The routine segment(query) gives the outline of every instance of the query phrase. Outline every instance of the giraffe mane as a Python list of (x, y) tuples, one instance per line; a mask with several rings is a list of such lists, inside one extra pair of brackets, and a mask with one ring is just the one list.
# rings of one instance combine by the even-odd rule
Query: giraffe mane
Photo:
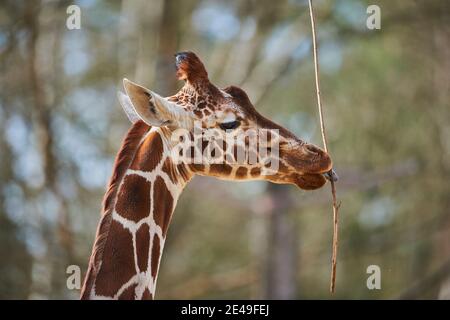
[(88, 299), (91, 291), (101, 265), (105, 245), (107, 241), (111, 223), (113, 210), (115, 205), (116, 195), (122, 180), (135, 155), (137, 149), (143, 136), (152, 128), (141, 120), (139, 120), (132, 125), (128, 132), (116, 157), (112, 175), (109, 181), (107, 190), (103, 199), (102, 217), (98, 227), (86, 277), (86, 280), (81, 291), (82, 299)]

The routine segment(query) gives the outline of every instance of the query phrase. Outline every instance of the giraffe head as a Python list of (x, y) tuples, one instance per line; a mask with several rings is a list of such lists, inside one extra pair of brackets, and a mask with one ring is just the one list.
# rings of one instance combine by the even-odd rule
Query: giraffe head
[(245, 91), (240, 88), (231, 86), (221, 89), (210, 82), (207, 71), (199, 58), (192, 52), (182, 52), (175, 55), (176, 72), (178, 79), (186, 81), (184, 87), (173, 96), (165, 98), (147, 89), (124, 78), (125, 94), (119, 94), (119, 99), (131, 121), (142, 120), (151, 126), (165, 127), (166, 141), (172, 151), (173, 158), (185, 165), (194, 173), (232, 180), (267, 180), (275, 183), (294, 184), (303, 189), (317, 189), (325, 184), (326, 178), (335, 180), (336, 176), (332, 170), (332, 162), (328, 154), (318, 147), (303, 141), (288, 130), (264, 117), (255, 109)]

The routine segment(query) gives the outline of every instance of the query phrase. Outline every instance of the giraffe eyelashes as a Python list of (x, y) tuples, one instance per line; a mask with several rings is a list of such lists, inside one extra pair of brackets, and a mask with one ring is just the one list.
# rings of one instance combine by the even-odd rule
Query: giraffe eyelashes
[(240, 122), (236, 120), (237, 121), (226, 122), (222, 123), (219, 125), (222, 130), (232, 130), (238, 128), (240, 124)]

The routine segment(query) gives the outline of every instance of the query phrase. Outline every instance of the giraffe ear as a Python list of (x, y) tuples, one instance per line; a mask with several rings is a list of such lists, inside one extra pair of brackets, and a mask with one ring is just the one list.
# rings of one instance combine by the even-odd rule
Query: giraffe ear
[(125, 94), (118, 90), (117, 95), (118, 99), (129, 120), (133, 123), (137, 122), (140, 118), (138, 114), (136, 112), (129, 97)]
[[(187, 111), (183, 108), (175, 103), (170, 101), (167, 99), (162, 97), (146, 88), (132, 82), (124, 78), (123, 82), (128, 99), (123, 99), (127, 105), (131, 105), (134, 111), (133, 114), (151, 126), (161, 126), (184, 127), (188, 126), (193, 120)], [(130, 113), (126, 111), (128, 115)]]

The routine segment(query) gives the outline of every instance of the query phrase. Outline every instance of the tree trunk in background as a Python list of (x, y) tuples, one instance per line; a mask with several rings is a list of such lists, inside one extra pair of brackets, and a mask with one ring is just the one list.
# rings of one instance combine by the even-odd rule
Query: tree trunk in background
[(157, 51), (158, 51), (155, 78), (155, 84), (157, 92), (163, 96), (166, 96), (174, 94), (177, 86), (177, 82), (174, 61), (174, 54), (176, 53), (177, 49), (179, 34), (178, 26), (179, 22), (178, 8), (179, 2), (172, 0), (166, 0), (163, 5), (162, 14), (159, 29), (159, 39)]
[[(432, 43), (429, 50), (435, 54), (439, 63), (431, 64), (433, 75), (433, 84), (434, 92), (432, 97), (433, 101), (433, 105), (443, 105), (448, 104), (448, 93), (450, 89), (450, 76), (448, 71), (450, 67), (450, 62), (448, 58), (450, 54), (450, 43), (448, 40), (450, 36), (450, 27), (446, 21), (448, 21), (448, 12), (440, 12), (439, 17), (434, 17), (434, 21)], [(436, 133), (437, 140), (441, 145), (445, 153), (439, 159), (440, 172), (445, 176), (450, 177), (450, 163), (449, 159), (450, 149), (448, 141), (448, 136), (450, 126), (449, 119), (450, 114), (447, 107), (445, 114), (440, 110), (434, 112), (437, 132)], [(445, 212), (444, 224), (446, 226), (440, 234), (440, 240), (437, 246), (437, 252), (443, 252), (448, 254), (450, 250), (450, 219)], [(450, 270), (447, 270), (447, 276), (442, 280), (438, 295), (438, 299), (445, 300), (450, 300)], [(444, 191), (442, 201), (447, 204), (445, 207), (450, 208), (450, 200)]]
[[(59, 105), (62, 99), (63, 90), (60, 85), (62, 81), (57, 77), (62, 73), (60, 61), (61, 38), (62, 34), (60, 27), (64, 22), (64, 18), (57, 15), (50, 26), (53, 30), (53, 37), (41, 36), (41, 32), (46, 26), (41, 24), (39, 19), (42, 5), (39, 0), (28, 6), (24, 16), (29, 34), (27, 45), (29, 60), (28, 70), (29, 76), (29, 83), (34, 108), (32, 109), (31, 118), (39, 152), (41, 156), (44, 176), (44, 181), (41, 192), (48, 191), (54, 196), (55, 203), (58, 207), (55, 225), (45, 222), (42, 230), (42, 234), (48, 245), (47, 252), (48, 256), (42, 262), (52, 264), (49, 282), (49, 298), (63, 297), (66, 292), (65, 279), (65, 272), (68, 265), (74, 263), (75, 259), (73, 251), (73, 239), (67, 201), (61, 193), (58, 184), (58, 171), (59, 165), (57, 157), (54, 153), (54, 134), (52, 124), (52, 109)], [(52, 46), (51, 65), (49, 74), (45, 73), (40, 65), (40, 53), (38, 49), (41, 41)], [(51, 83), (57, 89), (51, 100), (46, 93), (45, 85)], [(60, 2), (53, 7), (54, 11), (64, 10), (68, 3)], [(43, 217), (46, 212), (42, 212)]]
[[(7, 213), (7, 200), (5, 194), (0, 192), (0, 257), (4, 258), (0, 264), (0, 299), (28, 299), (31, 290), (33, 257), (28, 251), (26, 244), (20, 232), (20, 225), (11, 220)], [(4, 135), (0, 135), (0, 150), (2, 150), (2, 156), (0, 159), (0, 181), (7, 184), (14, 183), (13, 167), (14, 157), (10, 146), (6, 140)], [(0, 127), (3, 128), (6, 121), (7, 116), (0, 118)], [(6, 96), (1, 98), (2, 103), (9, 102)]]
[(268, 216), (267, 237), (268, 243), (266, 261), (263, 279), (265, 283), (264, 294), (264, 299), (294, 299), (296, 296), (296, 276), (298, 268), (297, 261), (298, 236), (296, 230), (296, 226), (290, 218), (289, 213), (293, 203), (289, 192), (290, 187), (286, 186), (268, 183), (267, 190), (271, 205), (271, 211)]

